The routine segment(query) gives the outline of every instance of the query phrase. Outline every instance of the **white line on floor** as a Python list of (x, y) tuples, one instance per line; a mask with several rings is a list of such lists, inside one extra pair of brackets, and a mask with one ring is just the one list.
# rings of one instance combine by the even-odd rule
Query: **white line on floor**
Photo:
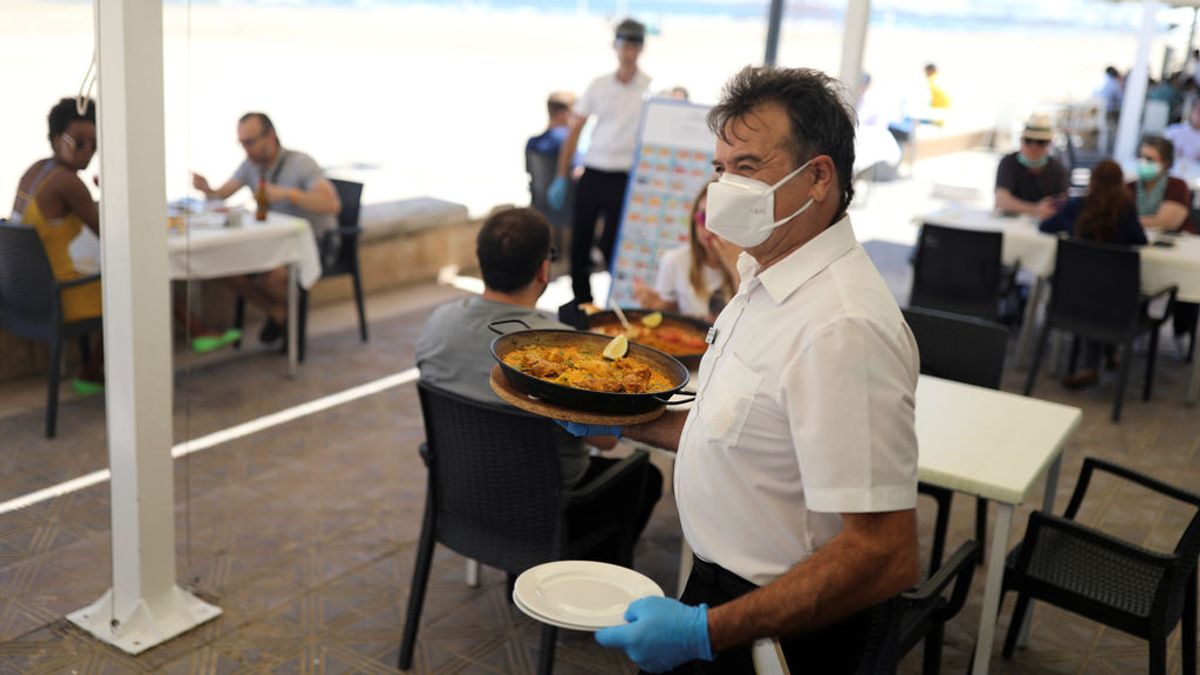
[[(415, 381), (419, 373), (415, 367), (400, 372), (240, 424), (174, 446), (171, 452), (174, 459), (203, 450), (362, 398)], [(0, 503), (0, 515), (36, 504), (46, 500), (66, 495), (109, 480), (111, 476), (109, 469), (103, 469)]]

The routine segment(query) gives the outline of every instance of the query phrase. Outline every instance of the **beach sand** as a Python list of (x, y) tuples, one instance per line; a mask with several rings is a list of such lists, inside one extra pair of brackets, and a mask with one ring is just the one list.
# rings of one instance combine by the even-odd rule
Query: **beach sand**
[[(525, 204), (528, 200), (522, 153), (526, 138), (545, 127), (545, 95), (559, 88), (581, 92), (592, 78), (615, 68), (610, 18), (455, 6), (450, 8), (167, 6), (164, 13), (167, 196), (177, 198), (189, 190), (189, 169), (206, 174), (214, 184), (226, 179), (243, 157), (234, 135), (237, 116), (251, 109), (270, 113), (285, 145), (308, 152), (336, 176), (365, 181), (364, 202), (426, 194), (466, 204), (477, 215), (501, 203)], [(932, 31), (883, 25), (870, 29), (864, 63), (881, 91), (919, 90), (921, 65), (937, 61), (961, 127), (1005, 127), (1040, 104), (1090, 95), (1110, 62), (1124, 69), (1133, 61), (1135, 36), (1128, 33), (993, 31)], [(0, 58), (5, 104), (0, 111), (0, 212), (7, 212), (18, 177), (33, 160), (47, 155), (45, 115), (57, 98), (76, 93), (92, 52), (94, 32), (91, 3), (0, 2)], [(741, 66), (762, 61), (764, 22), (700, 17), (666, 17), (656, 22), (661, 33), (648, 37), (642, 68), (654, 77), (654, 91), (684, 85), (698, 102), (714, 102), (722, 83)], [(783, 31), (779, 63), (837, 71), (841, 48), (841, 25), (793, 17)]]

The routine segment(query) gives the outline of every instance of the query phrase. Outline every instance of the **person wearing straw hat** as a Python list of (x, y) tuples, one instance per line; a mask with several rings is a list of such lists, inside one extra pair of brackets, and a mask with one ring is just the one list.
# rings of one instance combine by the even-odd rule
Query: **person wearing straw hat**
[(1050, 145), (1053, 139), (1054, 131), (1049, 115), (1036, 113), (1027, 118), (1021, 137), (1020, 149), (1003, 157), (998, 166), (995, 188), (995, 203), (997, 210), (1009, 214), (1024, 214), (1033, 216), (1040, 221), (1052, 217), (1065, 198), (1069, 183), (1066, 169), (1060, 161), (1050, 155)]

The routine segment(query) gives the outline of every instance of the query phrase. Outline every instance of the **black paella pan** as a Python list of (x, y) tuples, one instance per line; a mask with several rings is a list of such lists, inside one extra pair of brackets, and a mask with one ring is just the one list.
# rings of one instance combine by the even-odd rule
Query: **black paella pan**
[[(560, 347), (569, 346), (593, 348), (598, 354), (612, 338), (604, 335), (568, 330), (540, 329), (531, 330), (522, 320), (512, 319), (489, 324), (489, 328), (500, 336), (491, 342), (491, 351), (508, 381), (521, 392), (544, 400), (549, 403), (591, 412), (610, 414), (635, 414), (648, 412), (666, 404), (678, 404), (690, 402), (694, 397), (693, 393), (680, 391), (689, 381), (688, 369), (675, 358), (662, 352), (633, 342), (629, 342), (629, 354), (642, 358), (663, 370), (672, 386), (669, 390), (652, 393), (617, 393), (592, 391), (562, 385), (535, 377), (510, 366), (503, 361), (503, 357), (513, 351), (532, 344), (545, 347)], [(498, 326), (516, 323), (527, 329), (504, 334)], [(671, 400), (676, 393), (690, 398)]]

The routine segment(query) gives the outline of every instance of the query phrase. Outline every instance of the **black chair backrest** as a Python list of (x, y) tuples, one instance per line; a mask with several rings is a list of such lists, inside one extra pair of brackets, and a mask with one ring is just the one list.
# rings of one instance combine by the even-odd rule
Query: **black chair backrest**
[[(358, 236), (362, 233), (359, 224), (363, 184), (339, 179), (330, 179), (342, 205), (338, 215), (338, 225), (340, 232), (340, 242), (337, 256), (326, 262), (323, 275), (332, 275), (350, 273), (357, 259)], [(356, 231), (350, 232), (350, 227)]]
[(917, 343), (920, 354), (921, 372), (928, 375), (999, 390), (1005, 361), (1009, 332), (1004, 325), (975, 318), (927, 309), (910, 307), (902, 311)]
[(569, 203), (560, 210), (555, 210), (550, 207), (547, 200), (547, 191), (556, 176), (558, 159), (556, 154), (539, 153), (527, 148), (526, 153), (526, 169), (530, 178), (531, 206), (547, 218), (555, 228), (564, 228), (570, 226), (571, 210)]
[(970, 230), (925, 224), (920, 235), (914, 262), (913, 277), (909, 305), (969, 315), (991, 320), (997, 319), (1002, 265), (1001, 261), (1003, 238), (1002, 233)]
[(420, 381), (417, 386), (425, 424), (428, 453), (429, 486), (436, 514), (436, 539), (456, 552), (490, 566), (515, 573), (558, 557), (566, 535), (561, 517), (563, 500), (562, 478), (553, 425), (543, 419), (501, 405), (477, 402)]
[(25, 337), (40, 339), (60, 318), (54, 314), (54, 304), (56, 282), (40, 237), (34, 229), (0, 219), (0, 327)]
[(1069, 331), (1072, 326), (1096, 329), (1123, 330), (1136, 324), (1140, 309), (1140, 257), (1138, 251), (1131, 248), (1074, 239), (1060, 239), (1057, 245), (1055, 269), (1052, 284), (1052, 293), (1048, 311), (1056, 324)]

